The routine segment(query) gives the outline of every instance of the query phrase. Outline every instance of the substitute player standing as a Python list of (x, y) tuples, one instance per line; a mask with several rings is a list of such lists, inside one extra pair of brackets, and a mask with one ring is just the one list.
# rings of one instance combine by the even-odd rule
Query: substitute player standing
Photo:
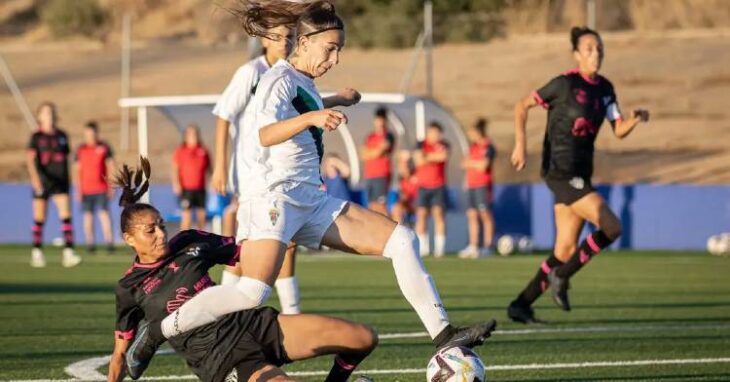
[[(549, 111), (544, 141), (541, 174), (555, 198), (554, 212), (556, 229), (554, 253), (542, 263), (536, 275), (508, 308), (508, 316), (514, 321), (528, 323), (536, 322), (531, 304), (550, 286), (553, 300), (562, 310), (569, 311), (570, 305), (567, 294), (569, 279), (596, 255), (619, 237), (622, 229), (620, 221), (592, 185), (591, 180), (593, 169), (594, 143), (604, 119), (609, 120), (615, 136), (625, 139), (639, 123), (648, 121), (649, 112), (641, 109), (634, 110), (628, 119), (624, 119), (620, 111), (614, 88), (610, 81), (599, 74), (604, 54), (604, 45), (598, 33), (592, 29), (574, 27), (571, 31), (571, 41), (577, 68), (554, 78), (544, 86), (518, 102), (515, 107), (515, 145), (511, 160), (518, 172), (526, 166), (526, 125), (528, 110), (538, 105), (542, 106)], [(579, 236), (586, 220), (599, 229), (590, 234), (577, 246)]]
[[(494, 233), (494, 220), (492, 212), (492, 193), (493, 189), (492, 166), (496, 153), (493, 145), (487, 134), (487, 120), (481, 117), (475, 125), (467, 129), (467, 133), (470, 143), (468, 157), (463, 160), (462, 167), (466, 172), (466, 186), (468, 207), (466, 212), (468, 221), (469, 239), (469, 245), (463, 250), (459, 252), (459, 257), (466, 258), (473, 258), (490, 255)], [(483, 247), (479, 249), (479, 240), (480, 222), (483, 229)]]
[[(268, 36), (261, 36), (261, 43), (264, 49), (264, 54), (250, 61), (239, 68), (226, 88), (214, 108), (213, 113), (216, 117), (216, 137), (214, 167), (212, 179), (212, 188), (220, 194), (232, 193), (234, 200), (226, 210), (226, 215), (234, 214), (234, 222), (238, 207), (238, 198), (243, 188), (250, 182), (252, 159), (256, 151), (255, 141), (241, 139), (244, 119), (246, 115), (246, 109), (257, 88), (261, 76), (277, 62), (287, 57), (291, 49), (292, 32), (287, 26), (281, 25), (268, 29)], [(301, 312), (298, 282), (295, 272), (295, 261), (297, 248), (295, 243), (290, 243), (275, 285), (283, 314), (295, 314)], [(240, 277), (240, 268), (235, 266), (225, 266), (221, 283), (225, 285), (237, 283)], [(230, 165), (227, 159), (229, 136), (232, 143)]]
[(372, 210), (387, 216), (388, 214), (386, 203), (390, 185), (391, 177), (391, 157), (395, 142), (393, 134), (388, 131), (387, 124), (387, 109), (380, 107), (376, 110), (373, 122), (373, 132), (367, 136), (365, 144), (361, 147), (361, 157), (364, 162), (364, 176), (366, 184), (366, 190), (368, 201), (368, 207)]
[(112, 253), (114, 249), (111, 219), (109, 213), (109, 200), (113, 195), (113, 189), (108, 185), (107, 174), (114, 173), (114, 164), (112, 148), (105, 142), (98, 139), (98, 124), (94, 121), (90, 121), (84, 127), (84, 143), (78, 147), (75, 157), (75, 168), (77, 176), (76, 194), (84, 212), (84, 230), (86, 242), (89, 253), (95, 253), (94, 211), (97, 211), (108, 253)]
[(57, 112), (56, 105), (51, 102), (44, 102), (37, 109), (37, 117), (38, 129), (32, 136), (28, 146), (26, 163), (30, 178), (33, 191), (33, 200), (32, 204), (34, 224), (32, 228), (32, 236), (33, 246), (31, 260), (31, 267), (45, 267), (46, 262), (42, 249), (43, 226), (46, 220), (48, 198), (52, 199), (58, 211), (61, 220), (64, 245), (61, 264), (65, 267), (72, 267), (81, 263), (81, 258), (73, 252), (73, 228), (71, 220), (71, 212), (69, 196), (69, 181), (68, 156), (70, 151), (68, 139), (66, 133), (57, 127)]
[(447, 197), (446, 180), (446, 165), (448, 160), (450, 147), (448, 142), (443, 139), (443, 128), (439, 123), (434, 121), (427, 127), (425, 141), (419, 142), (413, 155), (418, 183), (418, 191), (415, 229), (418, 235), (421, 247), (420, 256), (429, 256), (429, 240), (427, 228), (427, 221), (429, 214), (433, 218), (434, 228), (434, 257), (442, 257), (445, 253), (445, 242), (446, 238), (445, 215)]
[(197, 225), (197, 229), (204, 229), (206, 221), (206, 176), (210, 163), (207, 149), (201, 143), (198, 125), (192, 124), (185, 129), (184, 136), (184, 142), (175, 151), (172, 164), (172, 176), (173, 190), (180, 200), (181, 218), (180, 229), (185, 230), (191, 228), (193, 211), (195, 211)]

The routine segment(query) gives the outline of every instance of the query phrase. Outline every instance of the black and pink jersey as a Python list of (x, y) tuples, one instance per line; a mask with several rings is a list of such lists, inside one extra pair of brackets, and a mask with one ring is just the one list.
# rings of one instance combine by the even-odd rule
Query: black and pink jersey
[(581, 75), (577, 70), (572, 70), (553, 79), (543, 87), (533, 92), (533, 96), (539, 104), (548, 110), (548, 121), (543, 146), (542, 176), (558, 179), (569, 179), (574, 177), (591, 178), (593, 170), (594, 141), (605, 118), (611, 121), (620, 120), (621, 116), (613, 86), (606, 78), (599, 75), (592, 79)]
[(215, 284), (208, 275), (208, 270), (217, 264), (225, 264), (234, 265), (238, 260), (240, 248), (232, 237), (225, 237), (205, 232), (193, 230), (185, 230), (168, 241), (168, 254), (156, 263), (148, 264), (141, 264), (136, 260), (116, 286), (117, 321), (115, 334), (117, 338), (131, 340), (138, 325), (141, 320), (158, 321), (163, 319), (200, 291)]
[(68, 157), (70, 152), (69, 143), (66, 133), (59, 129), (54, 129), (52, 133), (47, 133), (38, 131), (33, 134), (27, 148), (29, 154), (34, 156), (34, 163), (40, 177), (40, 179), (44, 186), (53, 185), (69, 185)]

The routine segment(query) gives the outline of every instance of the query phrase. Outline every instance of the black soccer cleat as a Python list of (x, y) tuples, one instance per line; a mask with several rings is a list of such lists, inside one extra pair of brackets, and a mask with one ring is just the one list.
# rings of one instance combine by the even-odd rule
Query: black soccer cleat
[(137, 333), (126, 354), (126, 364), (129, 377), (135, 380), (140, 378), (149, 365), (156, 351), (165, 341), (164, 337), (161, 335), (160, 322), (144, 322), (139, 325)]
[(551, 290), (552, 294), (552, 298), (556, 305), (565, 311), (570, 311), (571, 307), (568, 296), (567, 292), (570, 286), (569, 283), (569, 279), (559, 277), (556, 273), (556, 269), (553, 269), (547, 276), (548, 280)]
[(531, 306), (517, 303), (518, 302), (513, 301), (507, 309), (507, 314), (510, 319), (514, 322), (522, 323), (527, 324), (543, 324), (546, 322), (535, 318), (534, 311)]
[(497, 322), (493, 319), (486, 322), (469, 327), (454, 328), (450, 325), (443, 330), (434, 340), (437, 348), (461, 347), (472, 348), (483, 344), (486, 339), (490, 337), (492, 333), (496, 328)]

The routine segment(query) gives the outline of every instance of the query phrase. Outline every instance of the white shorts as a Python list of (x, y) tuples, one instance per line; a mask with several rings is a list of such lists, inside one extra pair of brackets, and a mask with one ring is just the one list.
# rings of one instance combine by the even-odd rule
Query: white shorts
[(250, 240), (272, 239), (287, 244), (292, 241), (298, 244), (314, 249), (320, 248), (321, 242), (325, 233), (342, 211), (348, 202), (331, 196), (315, 187), (301, 185), (284, 192), (272, 192), (263, 196), (256, 196), (240, 200), (237, 215), (237, 228), (236, 241)]

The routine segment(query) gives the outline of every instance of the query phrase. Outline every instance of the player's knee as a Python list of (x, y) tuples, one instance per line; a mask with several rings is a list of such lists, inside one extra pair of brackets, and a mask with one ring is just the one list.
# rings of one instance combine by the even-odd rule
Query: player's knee
[(570, 259), (570, 258), (575, 252), (577, 248), (576, 244), (565, 244), (563, 245), (556, 245), (554, 249), (554, 255), (560, 260), (564, 262)]
[(418, 255), (419, 243), (416, 233), (411, 229), (402, 225), (396, 225), (384, 248), (383, 255), (384, 257), (391, 258), (402, 255)]
[(254, 306), (250, 308), (261, 306), (268, 298), (271, 292), (271, 286), (259, 280), (248, 277), (241, 277), (236, 284), (236, 286), (239, 290)]
[(378, 344), (379, 341), (377, 333), (373, 328), (367, 325), (363, 324), (356, 324), (356, 328), (355, 333), (356, 341), (355, 348), (363, 352), (369, 353), (373, 351)]

